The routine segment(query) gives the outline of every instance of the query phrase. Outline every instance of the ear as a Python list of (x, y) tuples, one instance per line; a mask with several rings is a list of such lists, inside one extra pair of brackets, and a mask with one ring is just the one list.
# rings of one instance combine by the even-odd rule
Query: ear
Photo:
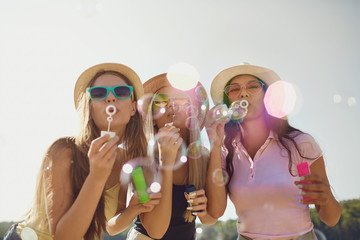
[(131, 104), (130, 109), (131, 107), (131, 116), (134, 116), (136, 112), (137, 108), (137, 101), (133, 101)]

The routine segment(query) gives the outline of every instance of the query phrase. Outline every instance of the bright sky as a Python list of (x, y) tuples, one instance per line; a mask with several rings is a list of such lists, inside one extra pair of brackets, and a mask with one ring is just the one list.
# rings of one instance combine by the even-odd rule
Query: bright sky
[[(209, 93), (211, 81), (217, 73), (228, 67), (236, 65), (244, 61), (273, 69), (285, 80), (295, 85), (303, 97), (298, 111), (289, 118), (294, 126), (312, 134), (322, 148), (327, 165), (327, 173), (336, 196), (340, 200), (360, 198), (360, 156), (355, 152), (359, 149), (360, 121), (360, 44), (360, 2), (356, 0), (305, 0), (301, 1), (287, 0), (197, 0), (170, 1), (164, 0), (145, 1), (92, 0), (62, 1), (34, 0), (2, 0), (0, 10), (0, 95), (2, 99), (0, 103), (0, 221), (16, 220), (27, 210), (34, 195), (36, 177), (44, 151), (56, 138), (76, 134), (78, 127), (78, 118), (73, 105), (73, 90), (76, 79), (82, 71), (93, 65), (104, 62), (118, 62), (128, 65), (138, 73), (143, 82), (156, 75), (165, 72), (172, 65), (178, 62), (185, 62), (194, 66), (199, 72), (201, 81)], [(227, 212), (222, 219), (237, 218), (234, 209), (229, 202)]]

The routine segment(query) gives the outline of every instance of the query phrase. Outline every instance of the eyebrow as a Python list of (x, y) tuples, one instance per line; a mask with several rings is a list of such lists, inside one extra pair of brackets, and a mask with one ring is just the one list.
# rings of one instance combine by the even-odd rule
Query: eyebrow
[[(247, 83), (256, 82), (260, 82), (257, 80), (251, 80), (247, 82), (246, 81), (246, 85)], [(231, 85), (242, 85), (239, 83), (230, 83), (232, 84), (228, 84)]]

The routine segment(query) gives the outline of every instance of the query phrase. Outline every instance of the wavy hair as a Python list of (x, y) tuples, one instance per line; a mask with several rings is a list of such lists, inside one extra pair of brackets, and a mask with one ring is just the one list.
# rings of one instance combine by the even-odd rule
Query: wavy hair
[[(284, 119), (277, 118), (270, 115), (265, 111), (265, 121), (268, 128), (274, 132), (277, 136), (280, 144), (286, 151), (289, 157), (288, 169), (290, 174), (294, 176), (293, 171), (292, 173), (293, 160), (291, 152), (291, 147), (294, 146), (300, 157), (310, 160), (314, 160), (314, 159), (303, 156), (300, 151), (298, 145), (295, 140), (296, 137), (304, 132), (298, 129), (293, 127), (289, 124), (288, 120)], [(226, 157), (226, 170), (229, 176), (229, 180), (226, 186), (228, 192), (229, 190), (229, 184), (233, 175), (234, 169), (232, 161), (233, 160), (234, 152), (233, 142), (240, 134), (240, 139), (242, 139), (242, 133), (238, 122), (231, 120), (225, 125), (225, 134), (224, 145), (228, 151), (228, 155)], [(266, 92), (268, 87), (266, 83), (257, 77), (250, 74), (263, 84), (263, 91)], [(228, 97), (224, 92), (223, 97), (223, 101), (229, 108), (230, 102)], [(237, 75), (227, 82), (226, 86), (230, 85), (233, 79), (242, 75)], [(249, 75), (248, 73), (243, 75)]]
[[(206, 148), (201, 147), (200, 152), (201, 156), (197, 159), (188, 156), (188, 160), (189, 168), (188, 176), (186, 180), (186, 184), (190, 184), (194, 185), (198, 189), (204, 189), (206, 181), (206, 176), (208, 164), (209, 154), (205, 149)], [(152, 100), (148, 104), (147, 113), (145, 119), (148, 139), (152, 139), (159, 129), (153, 124), (152, 115), (154, 111), (153, 107), (154, 105), (154, 98), (159, 90), (153, 94)], [(188, 148), (189, 144), (194, 142), (201, 143), (198, 145), (202, 146), (201, 142), (200, 133), (200, 127), (196, 127), (192, 128), (188, 128), (188, 139), (183, 139)], [(185, 221), (189, 222), (193, 222), (195, 220), (195, 216), (192, 215), (191, 211), (187, 210), (184, 215)], [(199, 100), (189, 97), (190, 103), (193, 106), (197, 106)], [(193, 111), (189, 111), (190, 117), (195, 117)], [(156, 159), (155, 156), (150, 156), (150, 159)], [(202, 122), (198, 122), (198, 126), (202, 126)], [(204, 119), (200, 120), (204, 122)]]
[[(44, 189), (48, 183), (45, 179), (43, 168), (44, 169), (52, 163), (49, 157), (54, 150), (65, 147), (72, 150), (73, 163), (71, 164), (70, 175), (72, 183), (72, 190), (75, 201), (83, 185), (85, 180), (89, 174), (89, 160), (87, 155), (92, 141), (100, 136), (100, 130), (96, 125), (90, 113), (91, 104), (91, 100), (87, 92), (82, 92), (79, 98), (80, 100), (77, 110), (80, 115), (80, 130), (77, 136), (58, 139), (48, 149), (43, 160), (37, 180), (37, 188), (34, 205), (30, 211), (28, 216), (33, 217), (41, 215), (41, 204), (44, 199)], [(135, 115), (131, 117), (125, 128), (124, 134), (120, 136), (120, 140), (125, 147), (126, 153), (121, 159), (123, 160), (122, 164), (131, 159), (141, 156), (146, 156), (146, 149), (147, 143), (144, 131), (143, 120), (139, 113), (136, 111)], [(101, 239), (101, 234), (106, 231), (106, 219), (104, 209), (105, 208), (104, 189), (89, 227), (84, 237), (87, 240), (94, 240), (96, 237)], [(106, 74), (111, 74), (119, 77), (126, 81), (128, 85), (131, 85), (131, 81), (119, 72), (111, 71), (100, 71), (92, 78), (87, 87), (91, 87), (99, 76)], [(43, 224), (47, 224), (44, 219)]]

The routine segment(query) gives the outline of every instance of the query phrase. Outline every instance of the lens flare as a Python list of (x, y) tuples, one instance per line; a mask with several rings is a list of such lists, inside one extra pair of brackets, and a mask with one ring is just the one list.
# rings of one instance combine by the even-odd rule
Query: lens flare
[(197, 70), (191, 65), (187, 63), (181, 62), (173, 65), (169, 68), (167, 74), (167, 78), (172, 86), (175, 88), (185, 91), (194, 88), (197, 84), (199, 80), (200, 76)]
[(267, 90), (264, 97), (264, 102), (267, 112), (271, 115), (278, 118), (282, 118), (290, 114), (293, 110), (295, 106), (297, 97), (296, 92), (294, 88), (290, 83), (282, 81), (278, 81), (270, 85)]
[(340, 94), (335, 94), (333, 97), (333, 102), (336, 104), (341, 103), (342, 99), (342, 98)]
[(199, 227), (197, 229), (196, 227), (196, 232), (197, 234), (201, 234), (203, 231), (203, 229)]
[(349, 97), (347, 101), (348, 106), (350, 107), (354, 107), (357, 103), (356, 99), (353, 97)]
[(124, 163), (122, 170), (127, 174), (131, 174), (133, 170), (133, 168), (130, 164), (126, 163), (125, 165)]
[(159, 191), (160, 193), (161, 187), (160, 183), (156, 182), (154, 182), (150, 185), (150, 190), (154, 193), (158, 193)]

